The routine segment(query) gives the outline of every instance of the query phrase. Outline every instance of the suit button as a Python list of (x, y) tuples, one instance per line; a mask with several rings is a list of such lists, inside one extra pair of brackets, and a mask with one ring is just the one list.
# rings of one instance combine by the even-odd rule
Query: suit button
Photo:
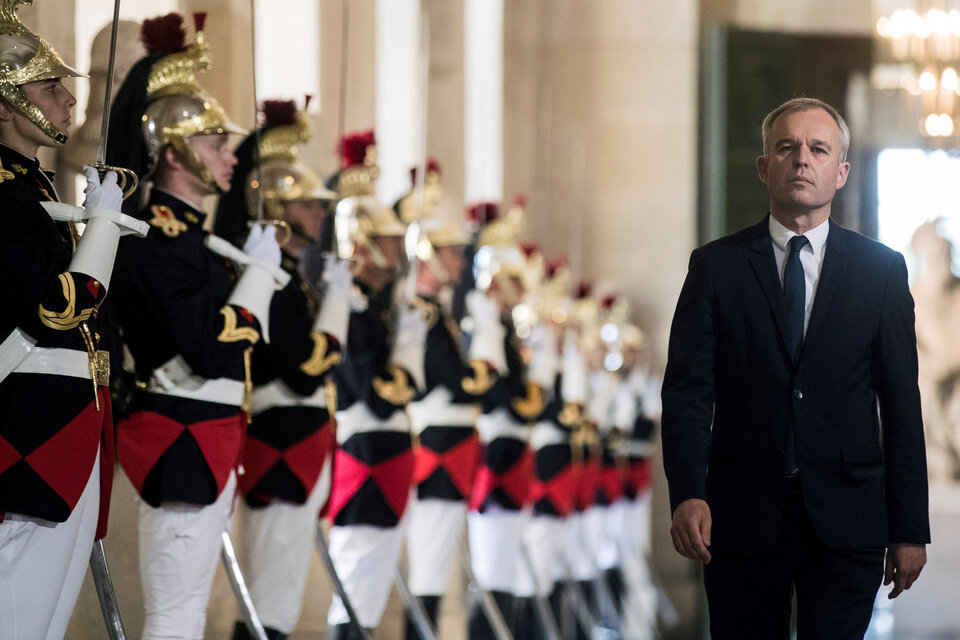
[(804, 395), (802, 391), (798, 389), (793, 390), (793, 395), (795, 399), (801, 399), (805, 396)]

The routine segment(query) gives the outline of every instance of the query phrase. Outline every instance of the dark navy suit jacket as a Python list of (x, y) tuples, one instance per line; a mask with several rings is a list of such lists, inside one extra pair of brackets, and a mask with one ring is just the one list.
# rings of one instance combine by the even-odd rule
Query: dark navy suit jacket
[(796, 428), (803, 501), (816, 533), (831, 549), (882, 547), (891, 542), (929, 543), (927, 476), (918, 386), (914, 309), (902, 255), (830, 221), (821, 274), (802, 351), (794, 362), (787, 348), (785, 307), (766, 217), (759, 224), (694, 250), (672, 325), (663, 392), (662, 439), (672, 509), (688, 498), (706, 499), (713, 519), (712, 549), (738, 553), (760, 553), (772, 545), (782, 517), (785, 491), (784, 442), (791, 421)]

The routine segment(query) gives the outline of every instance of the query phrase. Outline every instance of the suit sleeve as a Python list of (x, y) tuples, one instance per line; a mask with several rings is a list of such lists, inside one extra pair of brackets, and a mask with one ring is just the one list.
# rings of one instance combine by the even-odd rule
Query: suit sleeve
[(886, 475), (886, 496), (890, 541), (894, 543), (928, 543), (930, 539), (926, 461), (918, 379), (918, 367), (915, 328), (914, 302), (909, 291), (906, 267), (902, 256), (898, 254), (888, 276), (882, 302), (876, 370)]
[(691, 256), (687, 275), (679, 297), (671, 329), (666, 370), (662, 391), (663, 408), (661, 429), (665, 470), (669, 488), (671, 512), (683, 501), (694, 498), (706, 499), (706, 475), (709, 459), (715, 393), (714, 364), (716, 332), (714, 324), (712, 284), (706, 261), (701, 251), (697, 249)]

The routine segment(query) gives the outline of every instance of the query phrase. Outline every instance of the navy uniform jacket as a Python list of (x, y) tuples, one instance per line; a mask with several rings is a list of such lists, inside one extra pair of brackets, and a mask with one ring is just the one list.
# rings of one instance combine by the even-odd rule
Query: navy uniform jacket
[(329, 421), (334, 407), (329, 407), (326, 385), (332, 383), (332, 373), (340, 358), (340, 345), (333, 335), (312, 331), (319, 304), (315, 291), (299, 276), (297, 259), (285, 254), (282, 265), (291, 276), (290, 284), (273, 295), (270, 306), (270, 343), (260, 340), (256, 345), (252, 360), (254, 381), (253, 418), (247, 432), (243, 456), (244, 473), (240, 479), (240, 488), (250, 506), (262, 506), (277, 498), (296, 504), (303, 504), (315, 485), (334, 443)]
[(414, 480), (418, 498), (465, 501), (471, 493), (480, 453), (475, 424), (480, 402), (496, 383), (498, 375), (491, 364), (477, 360), (466, 360), (461, 348), (459, 328), (434, 299), (423, 297), (422, 301), (428, 308), (428, 330), (426, 336), (424, 357), (425, 385), (409, 408), (415, 431), (418, 435)]
[[(141, 216), (151, 225), (147, 238), (121, 238), (113, 283), (117, 314), (125, 341), (134, 358), (138, 381), (148, 384), (156, 369), (179, 355), (196, 377), (207, 379), (245, 380), (245, 351), (259, 339), (259, 321), (245, 309), (226, 304), (235, 282), (228, 262), (205, 247), (204, 213), (182, 200), (155, 187)], [(150, 387), (135, 395), (129, 417), (118, 424), (118, 458), (143, 500), (154, 506), (169, 500), (203, 505), (213, 503), (239, 459), (246, 418), (240, 413), (240, 396), (209, 401), (162, 394)]]
[[(530, 483), (533, 476), (533, 457), (527, 443), (530, 434), (521, 437), (516, 428), (529, 430), (541, 417), (546, 407), (543, 390), (539, 385), (525, 380), (525, 372), (514, 329), (510, 323), (506, 323), (505, 351), (508, 374), (499, 378), (482, 400), (482, 416), (477, 421), (484, 447), (483, 458), (470, 502), (470, 508), (481, 512), (494, 503), (507, 510), (520, 510), (529, 500)], [(483, 432), (490, 425), (492, 437)]]
[(565, 401), (561, 394), (562, 384), (562, 375), (558, 375), (554, 387), (554, 393), (541, 418), (542, 422), (534, 428), (548, 430), (548, 438), (543, 444), (536, 442), (537, 436), (535, 431), (533, 446), (534, 450), (534, 477), (532, 490), (533, 514), (564, 517), (570, 513), (574, 505), (575, 473), (573, 465), (574, 460), (571, 436), (583, 420), (583, 407), (576, 403)]
[(363, 524), (384, 527), (397, 526), (408, 501), (413, 465), (409, 421), (405, 409), (417, 392), (408, 372), (390, 364), (393, 322), (390, 316), (394, 288), (389, 285), (375, 295), (359, 280), (355, 285), (368, 301), (366, 309), (351, 311), (346, 347), (342, 352), (341, 362), (334, 373), (337, 389), (337, 450), (334, 466), (334, 477), (329, 513), (334, 525), (341, 526)]
[(672, 509), (688, 498), (706, 499), (713, 515), (712, 546), (719, 550), (742, 553), (762, 552), (772, 544), (781, 520), (785, 491), (783, 444), (791, 421), (796, 429), (803, 501), (816, 534), (833, 549), (880, 547), (892, 542), (924, 543), (929, 541), (926, 466), (917, 377), (917, 358), (913, 308), (903, 256), (884, 246), (830, 222), (822, 269), (802, 351), (794, 362), (786, 344), (786, 313), (766, 218), (754, 226), (694, 250), (674, 318), (663, 390), (662, 441)]
[[(101, 492), (108, 497), (112, 475), (112, 425), (108, 395), (101, 393), (99, 412), (95, 408), (92, 380), (72, 376), (13, 372), (0, 382), (0, 519), (5, 511), (57, 522), (65, 521), (79, 499), (97, 457), (102, 435), (109, 439), (102, 448)], [(105, 293), (99, 282), (87, 275), (68, 271), (73, 251), (72, 231), (63, 223), (55, 223), (38, 203), (57, 199), (49, 176), (41, 170), (38, 163), (0, 144), (0, 217), (4, 229), (0, 235), (0, 272), (5, 288), (4, 301), (0, 308), (0, 343), (17, 329), (36, 341), (36, 349), (56, 348), (88, 353), (79, 327), (84, 323), (96, 334), (96, 310)]]

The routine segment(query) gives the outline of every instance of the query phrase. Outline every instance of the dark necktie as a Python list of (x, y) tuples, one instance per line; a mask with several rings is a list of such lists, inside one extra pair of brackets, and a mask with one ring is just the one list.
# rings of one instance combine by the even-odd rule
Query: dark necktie
[[(800, 259), (800, 251), (809, 241), (805, 236), (799, 235), (791, 238), (789, 242), (789, 249), (784, 270), (783, 285), (783, 293), (789, 330), (788, 335), (788, 343), (792, 357), (795, 362), (798, 358), (803, 341), (806, 296), (805, 287), (805, 275)], [(786, 464), (786, 471), (789, 476), (799, 473), (799, 469), (796, 450), (796, 437), (794, 424), (791, 420), (785, 448)]]

